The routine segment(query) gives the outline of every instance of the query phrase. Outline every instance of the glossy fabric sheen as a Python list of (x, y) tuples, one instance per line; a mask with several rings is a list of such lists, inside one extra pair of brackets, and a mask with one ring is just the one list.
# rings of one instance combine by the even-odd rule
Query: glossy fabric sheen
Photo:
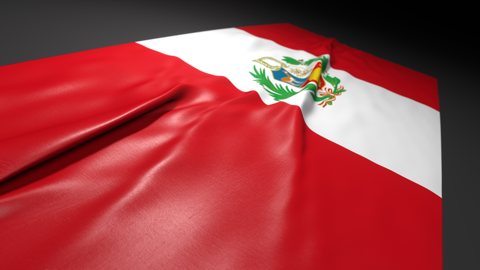
[(332, 67), (342, 70), (348, 71), (351, 75), (374, 84), (378, 85), (398, 94), (409, 98), (439, 111), (439, 100), (436, 79), (432, 77), (377, 57), (341, 43), (331, 38), (327, 38), (290, 24), (271, 24), (269, 25), (260, 25), (241, 27), (239, 28), (258, 37), (269, 39), (289, 48), (297, 50), (304, 50), (315, 55), (321, 55), (327, 53), (331, 54), (331, 63)]
[(423, 269), (441, 269), (441, 198), (408, 180), (315, 134), (306, 127), (299, 108), (283, 103), (266, 106), (256, 92), (239, 92), (227, 79), (202, 73), (180, 60), (132, 43), (7, 66), (0, 68), (0, 86), (2, 102), (0, 109), (0, 257), (1, 269)]
[[(243, 30), (233, 28), (229, 28), (141, 41), (137, 43), (150, 49), (179, 58), (198, 70), (213, 75), (226, 77), (238, 90), (245, 92), (257, 91), (263, 102), (269, 105), (278, 102), (284, 102), (301, 109), (306, 125), (315, 133), (355, 153), (420, 185), (441, 196), (440, 116), (437, 110), (401, 95), (393, 91), (352, 76), (349, 72), (357, 73), (362, 70), (370, 70), (370, 76), (383, 76), (385, 82), (390, 77), (405, 77), (411, 79), (403, 80), (404, 84), (416, 86), (416, 81), (425, 81), (424, 85), (431, 91), (436, 89), (433, 79), (424, 75), (410, 76), (397, 76), (404, 73), (394, 65), (386, 63), (379, 64), (378, 58), (362, 55), (362, 64), (354, 65), (357, 69), (338, 70), (327, 65), (325, 69), (326, 73), (339, 79), (347, 92), (335, 101), (335, 106), (322, 107), (313, 103), (310, 93), (303, 91), (289, 98), (277, 101), (260, 85), (256, 82), (248, 71), (252, 71), (254, 63), (257, 70), (263, 70), (265, 65), (251, 61), (265, 55), (281, 60), (285, 55), (298, 59), (310, 59), (320, 55), (292, 49), (275, 43), (282, 40), (260, 38)], [(336, 53), (337, 44), (318, 37), (318, 47), (327, 47), (332, 44), (329, 54), (338, 63)], [(391, 71), (389, 77), (375, 71), (389, 68), (397, 72)], [(344, 52), (340, 59), (356, 57), (346, 57)], [(356, 51), (350, 49), (350, 54)]]

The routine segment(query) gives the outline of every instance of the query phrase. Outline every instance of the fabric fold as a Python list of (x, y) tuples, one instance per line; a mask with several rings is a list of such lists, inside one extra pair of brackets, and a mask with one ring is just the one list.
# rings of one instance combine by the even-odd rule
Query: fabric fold
[[(337, 42), (287, 24), (210, 31), (103, 48), (7, 66), (0, 68), (0, 177), (0, 263), (2, 269), (291, 269), (438, 270), (442, 268), (442, 209), (438, 118), (434, 79), (399, 67), (347, 47), (339, 47)], [(300, 87), (309, 77), (312, 83)]]

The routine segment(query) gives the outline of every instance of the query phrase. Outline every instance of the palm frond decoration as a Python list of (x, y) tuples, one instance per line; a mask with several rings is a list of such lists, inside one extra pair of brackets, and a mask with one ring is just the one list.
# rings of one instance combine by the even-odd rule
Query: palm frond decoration
[[(256, 64), (253, 67), (253, 71), (249, 73), (253, 76), (255, 82), (259, 83), (268, 94), (278, 101), (287, 99), (303, 91), (308, 91), (314, 102), (323, 107), (333, 104), (337, 97), (347, 90), (340, 84), (341, 80), (337, 77), (329, 75), (326, 71), (329, 61), (329, 56), (323, 55), (325, 56), (316, 57), (306, 60), (291, 58), (293, 57), (284, 56), (282, 60), (286, 69), (289, 65), (296, 66), (300, 66), (309, 69), (310, 74), (314, 67), (310, 66), (315, 63), (321, 62), (321, 77), (329, 84), (325, 85), (318, 85), (319, 82), (311, 81), (305, 81), (306, 85), (303, 85), (297, 89), (293, 90), (279, 80), (279, 83), (274, 83), (275, 79), (267, 76), (265, 68), (257, 68)], [(261, 61), (257, 61), (270, 69), (275, 68)], [(288, 70), (282, 70), (288, 77), (289, 75)], [(269, 59), (275, 59), (270, 57)], [(283, 81), (283, 76), (281, 80)]]
[(270, 96), (271, 96), (277, 101), (281, 100), (286, 99), (298, 93), (286, 86), (285, 86), (278, 84), (274, 84), (266, 74), (266, 73), (265, 69), (261, 68), (257, 69), (255, 65), (253, 67), (253, 72), (249, 73), (254, 77), (255, 81), (256, 82), (260, 84), (267, 92)]
[(288, 56), (284, 56), (282, 60), (286, 63), (288, 64), (295, 65), (299, 65), (303, 63), (303, 62), (296, 59)]

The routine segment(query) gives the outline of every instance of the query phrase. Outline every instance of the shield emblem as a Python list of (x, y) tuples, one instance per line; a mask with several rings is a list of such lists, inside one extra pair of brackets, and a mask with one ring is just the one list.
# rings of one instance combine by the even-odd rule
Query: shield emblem
[(323, 87), (324, 83), (323, 78), (321, 74), (321, 62), (312, 63), (311, 65), (289, 65), (272, 57), (263, 57), (256, 60), (255, 61), (265, 66), (270, 69), (272, 73), (272, 77), (276, 80), (293, 86), (298, 88), (302, 88), (310, 82), (315, 82), (318, 88)]
[[(253, 77), (274, 100), (282, 100), (287, 99), (303, 91), (308, 91), (313, 100), (323, 107), (333, 104), (337, 97), (347, 90), (340, 84), (340, 79), (330, 75), (325, 71), (328, 66), (329, 57), (325, 55), (306, 60), (298, 59), (286, 56), (280, 61), (272, 57), (263, 57), (253, 60), (266, 68), (259, 68), (255, 64), (251, 73)], [(270, 76), (266, 73), (266, 69), (271, 71)], [(271, 82), (273, 80), (281, 83)]]
[(307, 79), (307, 77), (301, 78), (296, 76), (283, 67), (282, 67), (278, 70), (272, 70), (272, 74), (274, 79), (278, 80), (296, 87), (302, 87)]

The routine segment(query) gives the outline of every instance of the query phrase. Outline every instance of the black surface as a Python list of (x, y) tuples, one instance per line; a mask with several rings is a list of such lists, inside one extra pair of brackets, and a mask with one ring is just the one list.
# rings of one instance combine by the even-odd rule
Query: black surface
[[(476, 9), (458, 1), (442, 6), (438, 5), (422, 8), (414, 2), (385, 3), (379, 6), (363, 2), (355, 4), (314, 1), (292, 1), (283, 5), (281, 1), (256, 3), (241, 1), (228, 1), (212, 3), (181, 1), (25, 1), (0, 2), (0, 65), (8, 64), (88, 49), (170, 35), (235, 26), (270, 23), (289, 22), (323, 35), (335, 38), (344, 43), (438, 78), (441, 104), (444, 215), (444, 269), (480, 269), (480, 213), (477, 193), (480, 187), (479, 160), (480, 116), (477, 109), (480, 98), (478, 83), (478, 42), (474, 40), (480, 31), (475, 27)], [(2, 102), (0, 88), (0, 107)]]

